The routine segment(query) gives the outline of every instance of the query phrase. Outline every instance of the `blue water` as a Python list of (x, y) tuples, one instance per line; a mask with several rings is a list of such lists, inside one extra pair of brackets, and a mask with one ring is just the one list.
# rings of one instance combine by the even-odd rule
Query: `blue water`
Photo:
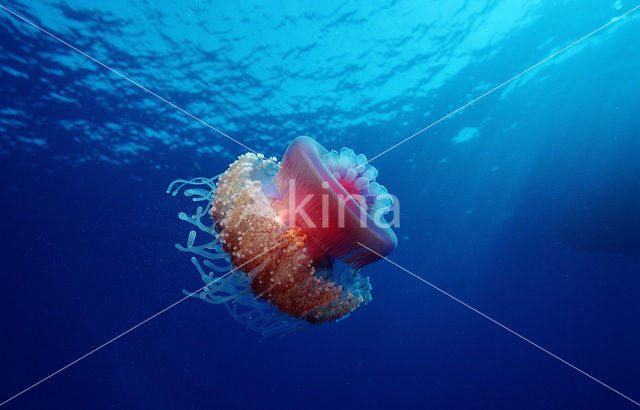
[[(400, 199), (399, 246), (390, 259), (635, 400), (640, 400), (640, 121), (640, 9), (372, 162), (380, 171), (379, 181)], [(280, 158), (290, 140), (300, 135), (310, 135), (329, 148), (351, 147), (370, 158), (637, 5), (628, 0), (502, 1), (289, 2), (183, 1), (6, 1), (0, 3), (256, 150)], [(217, 175), (245, 149), (8, 13), (0, 9), (0, 270), (0, 402), (10, 397), (171, 304), (203, 283), (186, 257), (174, 248), (189, 232), (176, 215), (190, 204), (164, 192), (174, 178)], [(610, 409), (635, 408), (630, 402), (390, 264), (382, 260), (365, 268), (373, 287), (373, 302), (342, 321), (267, 340), (237, 324), (223, 308), (195, 300), (185, 301), (6, 404), (8, 408), (141, 408), (194, 409), (311, 408)]]

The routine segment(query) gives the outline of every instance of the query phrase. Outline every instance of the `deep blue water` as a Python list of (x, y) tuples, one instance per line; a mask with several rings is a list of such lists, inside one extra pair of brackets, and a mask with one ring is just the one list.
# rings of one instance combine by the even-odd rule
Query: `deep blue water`
[[(400, 199), (399, 246), (391, 259), (635, 400), (640, 400), (640, 75), (640, 9), (374, 161), (381, 182)], [(280, 158), (290, 140), (308, 134), (329, 148), (348, 146), (370, 158), (637, 5), (628, 0), (506, 1), (285, 2), (183, 1), (0, 2), (11, 9), (256, 150)], [(186, 255), (175, 250), (174, 242), (184, 242), (189, 229), (176, 216), (191, 205), (164, 192), (173, 178), (217, 175), (245, 149), (0, 9), (0, 270), (0, 402), (15, 394), (183, 297), (182, 289), (196, 290), (202, 283)], [(381, 261), (364, 268), (373, 285), (373, 302), (339, 323), (326, 324), (281, 338), (264, 339), (233, 321), (222, 307), (189, 299), (8, 403), (6, 408), (221, 408), (320, 408), (603, 409), (634, 408), (632, 403), (388, 263)]]

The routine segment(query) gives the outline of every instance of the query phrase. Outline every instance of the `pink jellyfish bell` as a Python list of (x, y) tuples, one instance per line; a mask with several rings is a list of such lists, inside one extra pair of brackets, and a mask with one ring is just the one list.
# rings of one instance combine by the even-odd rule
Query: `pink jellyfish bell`
[(339, 259), (357, 269), (391, 253), (397, 245), (397, 238), (382, 216), (392, 204), (392, 200), (386, 189), (374, 181), (377, 175), (377, 170), (368, 164), (365, 155), (355, 155), (352, 149), (342, 148), (340, 152), (329, 151), (311, 138), (302, 136), (296, 139), (291, 143), (285, 153), (279, 170), (273, 181), (282, 195), (283, 208), (280, 215), (290, 225), (300, 227), (308, 235), (308, 248), (313, 250), (313, 255), (326, 254)]

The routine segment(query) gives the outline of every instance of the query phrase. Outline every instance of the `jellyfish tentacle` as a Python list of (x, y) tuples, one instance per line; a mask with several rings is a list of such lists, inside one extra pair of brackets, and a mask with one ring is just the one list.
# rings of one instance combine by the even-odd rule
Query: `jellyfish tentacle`
[(191, 217), (189, 217), (186, 213), (182, 212), (179, 213), (178, 218), (182, 220), (191, 224), (199, 228), (202, 232), (210, 233), (211, 229), (211, 226), (208, 226), (201, 222), (201, 218), (209, 212), (209, 207), (201, 211), (200, 207), (196, 210), (196, 214)]
[(223, 259), (227, 256), (223, 253), (213, 253), (205, 251), (204, 249), (211, 249), (217, 251), (220, 249), (212, 244), (216, 243), (215, 241), (203, 245), (197, 246), (189, 246), (185, 247), (181, 245), (176, 243), (175, 246), (178, 250), (185, 252), (190, 252), (209, 259)]
[[(205, 185), (209, 187), (212, 192), (215, 188), (215, 181), (219, 178), (220, 174), (212, 178), (199, 177), (189, 180), (181, 179), (177, 179), (170, 183), (166, 191), (166, 192), (171, 194), (172, 196), (176, 196), (183, 187), (187, 185)], [(174, 188), (175, 184), (178, 187)]]
[(227, 266), (219, 266), (215, 264), (208, 259), (204, 259), (201, 263), (211, 269), (215, 270), (215, 271), (220, 273), (225, 272), (227, 272), (229, 268), (227, 264)]
[(212, 192), (207, 190), (201, 189), (191, 188), (184, 191), (184, 195), (188, 197), (190, 197), (194, 196), (193, 201), (206, 201), (210, 202), (212, 199), (212, 195), (211, 197)]

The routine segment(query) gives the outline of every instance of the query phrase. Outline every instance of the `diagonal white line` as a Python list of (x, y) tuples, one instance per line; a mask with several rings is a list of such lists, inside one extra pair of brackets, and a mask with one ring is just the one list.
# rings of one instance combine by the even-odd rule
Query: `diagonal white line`
[[(122, 78), (188, 116), (248, 150), (257, 154), (257, 152), (213, 126), (112, 68), (75, 47), (69, 43), (46, 30), (1, 4), (0, 8), (32, 26)], [(358, 242), (363, 247), (376, 254), (390, 263), (471, 310), (570, 367), (638, 406), (640, 404), (622, 393), (523, 336), (510, 328), (476, 309), (457, 298), (387, 258)], [(593, 31), (506, 81), (495, 87), (424, 128), (392, 146), (367, 161), (370, 162), (427, 130), (444, 120), (497, 90), (542, 64), (558, 55), (629, 14), (638, 9), (640, 4)], [(208, 284), (195, 291), (106, 342), (51, 374), (11, 397), (0, 404), (2, 406), (63, 371), (115, 341), (182, 302), (208, 286)], [(217, 282), (243, 266), (241, 265), (212, 282)], [(280, 245), (278, 244), (250, 260), (246, 264)]]
[(252, 258), (243, 264), (233, 269), (209, 283), (206, 284), (197, 290), (170, 305), (144, 320), (116, 336), (73, 361), (16, 394), (0, 403), (0, 407), (6, 404), (25, 393), (37, 386), (98, 351), (129, 333), (179, 304), (201, 291), (206, 287), (224, 278), (259, 257), (283, 244), (279, 243), (274, 246), (266, 250), (260, 254)]
[(619, 20), (640, 8), (640, 4), (589, 33), (565, 47), (542, 60), (504, 82), (493, 88), (476, 98), (463, 105), (455, 110), (427, 126), (386, 149), (368, 160), (367, 164), (401, 145), (419, 135), (448, 118), (487, 96), (518, 78), (537, 67), (567, 50)]
[(480, 311), (440, 288), (400, 265), (359, 242), (356, 242), (361, 246), (417, 279), (460, 304), (495, 324), (514, 335), (540, 350), (570, 367), (587, 377), (612, 391), (636, 405), (640, 407), (640, 403), (636, 401), (572, 364), (520, 334), (512, 329)]
[(166, 99), (123, 74), (84, 52), (76, 47), (38, 25), (1, 4), (0, 7), (9, 13), (32, 26), (47, 35), (84, 56), (113, 73), (129, 82), (163, 102), (195, 120), (214, 131), (239, 145), (252, 152), (258, 154), (257, 152), (241, 142), (189, 112)]

